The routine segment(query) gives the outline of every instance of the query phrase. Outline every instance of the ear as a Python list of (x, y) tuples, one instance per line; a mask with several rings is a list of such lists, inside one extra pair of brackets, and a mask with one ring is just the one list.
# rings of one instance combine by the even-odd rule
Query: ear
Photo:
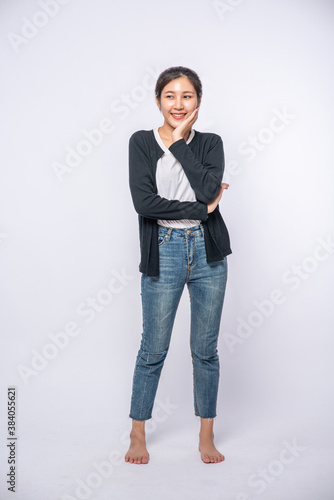
[(156, 103), (160, 111), (161, 111), (161, 107), (160, 102), (158, 97), (156, 97)]

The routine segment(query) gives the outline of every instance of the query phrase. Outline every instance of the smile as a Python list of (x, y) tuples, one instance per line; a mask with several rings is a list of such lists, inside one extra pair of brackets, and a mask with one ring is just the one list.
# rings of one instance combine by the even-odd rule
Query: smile
[(171, 113), (174, 118), (179, 119), (184, 117), (186, 113), (180, 114), (175, 114)]

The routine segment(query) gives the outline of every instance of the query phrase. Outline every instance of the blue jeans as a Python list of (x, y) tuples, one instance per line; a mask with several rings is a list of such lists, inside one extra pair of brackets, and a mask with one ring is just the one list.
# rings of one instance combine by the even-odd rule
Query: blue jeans
[(152, 418), (152, 410), (162, 368), (169, 348), (172, 330), (176, 313), (185, 283), (188, 288), (191, 307), (191, 325), (190, 344), (193, 368), (193, 390), (195, 415), (204, 418), (215, 418), (216, 411), (219, 376), (219, 359), (217, 346), (227, 278), (227, 257), (220, 261), (207, 264), (206, 256), (203, 225), (185, 229), (166, 228), (162, 226), (158, 227), (160, 276), (148, 276), (142, 272), (141, 287), (143, 322), (143, 329), (140, 347), (137, 355), (133, 377), (131, 407), (129, 417), (136, 420), (146, 420)]

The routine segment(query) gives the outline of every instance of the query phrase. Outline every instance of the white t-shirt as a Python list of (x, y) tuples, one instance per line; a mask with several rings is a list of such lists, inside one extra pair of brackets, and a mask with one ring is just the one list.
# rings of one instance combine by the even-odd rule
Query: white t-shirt
[[(161, 138), (158, 131), (158, 128), (154, 128), (154, 134), (156, 139), (161, 148), (163, 149), (164, 153), (157, 163), (156, 176), (158, 195), (169, 200), (190, 201), (197, 201), (194, 190), (192, 188), (180, 162), (174, 157), (170, 150), (166, 147)], [(166, 227), (181, 228), (186, 228), (195, 226), (200, 224), (200, 220), (183, 219), (177, 220), (163, 220), (157, 219), (158, 224)], [(189, 144), (196, 132), (192, 129), (186, 144)]]

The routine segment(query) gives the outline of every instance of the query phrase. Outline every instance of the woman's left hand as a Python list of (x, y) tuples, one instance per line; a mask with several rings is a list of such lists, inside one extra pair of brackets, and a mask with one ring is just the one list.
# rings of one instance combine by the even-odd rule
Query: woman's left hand
[(190, 116), (183, 121), (180, 125), (175, 128), (172, 134), (172, 138), (173, 142), (175, 142), (180, 139), (185, 137), (189, 131), (190, 131), (193, 124), (194, 124), (198, 117), (198, 113), (199, 107), (197, 107), (190, 115)]

